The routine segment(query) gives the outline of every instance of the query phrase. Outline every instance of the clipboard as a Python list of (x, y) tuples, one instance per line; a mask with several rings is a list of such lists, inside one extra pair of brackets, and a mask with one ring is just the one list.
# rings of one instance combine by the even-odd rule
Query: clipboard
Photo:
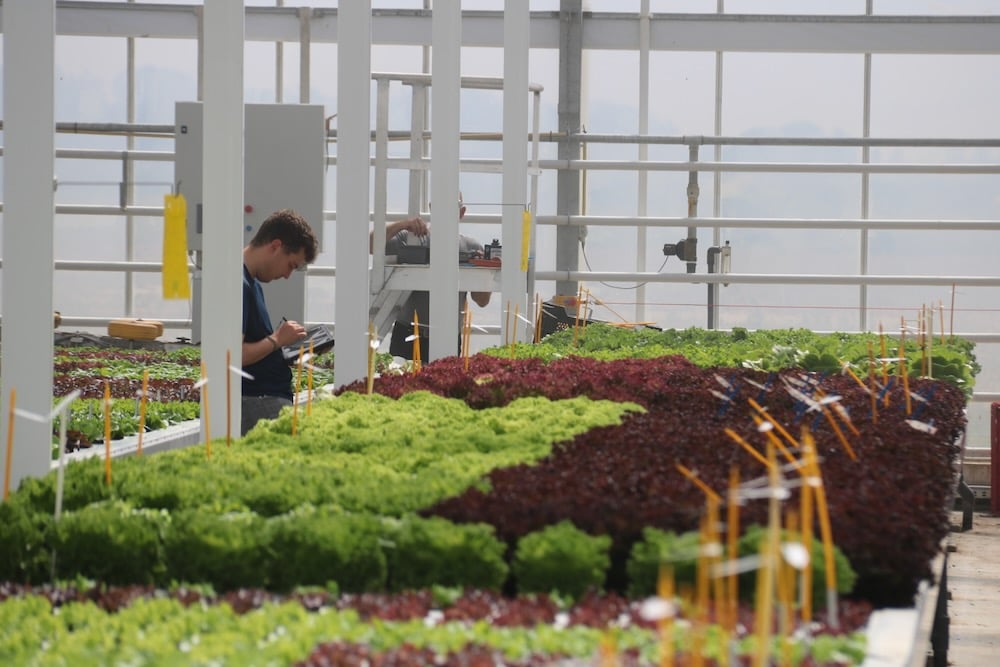
[(330, 350), (334, 347), (334, 339), (332, 331), (326, 325), (314, 325), (306, 329), (306, 337), (293, 344), (282, 347), (282, 354), (286, 363), (292, 365), (297, 364), (301, 349), (304, 354), (309, 352), (311, 342), (313, 354), (320, 354)]

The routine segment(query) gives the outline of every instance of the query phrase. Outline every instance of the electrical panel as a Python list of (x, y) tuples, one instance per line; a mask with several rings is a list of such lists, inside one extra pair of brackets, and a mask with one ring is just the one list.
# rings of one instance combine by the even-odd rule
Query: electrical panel
[[(244, 173), (243, 240), (247, 245), (265, 219), (274, 211), (285, 208), (294, 209), (308, 221), (322, 246), (326, 135), (323, 106), (295, 104), (246, 104), (245, 109), (244, 134)], [(202, 106), (201, 102), (177, 102), (175, 109), (175, 186), (186, 198), (188, 250), (199, 254), (201, 266), (212, 260), (201, 253), (204, 226), (213, 223), (203, 216), (202, 169), (204, 137)], [(276, 280), (262, 286), (275, 329), (283, 316), (301, 322), (305, 321), (305, 273), (295, 272), (288, 279)], [(200, 342), (200, 271), (194, 280), (193, 339)]]

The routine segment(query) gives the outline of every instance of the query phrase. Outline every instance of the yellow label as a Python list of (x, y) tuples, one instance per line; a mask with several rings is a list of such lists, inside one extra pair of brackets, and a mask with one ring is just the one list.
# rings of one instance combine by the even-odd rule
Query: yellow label
[(186, 222), (186, 201), (182, 194), (166, 194), (164, 198), (164, 225), (162, 271), (163, 299), (189, 299), (191, 295), (187, 259)]

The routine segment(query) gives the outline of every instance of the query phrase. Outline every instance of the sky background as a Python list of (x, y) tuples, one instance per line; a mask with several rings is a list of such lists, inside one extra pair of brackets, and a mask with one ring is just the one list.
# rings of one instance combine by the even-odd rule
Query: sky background
[[(722, 136), (857, 137), (862, 136), (863, 55), (730, 53), (724, 57)], [(876, 55), (872, 57), (871, 137), (996, 138), (1000, 108), (1000, 56)], [(734, 173), (723, 175), (721, 215), (735, 217), (861, 217), (860, 175)], [(126, 120), (125, 39), (57, 37), (56, 121), (122, 122)], [(720, 327), (805, 327), (821, 330), (852, 330), (858, 328), (857, 287), (732, 285), (721, 290)], [(732, 271), (739, 273), (855, 274), (860, 270), (860, 235), (857, 231), (729, 230), (721, 234), (733, 246)], [(871, 218), (996, 219), (1000, 204), (1000, 176), (885, 175), (871, 177)], [(996, 232), (875, 232), (870, 233), (869, 273), (996, 276)], [(654, 52), (651, 56), (650, 135), (714, 135), (715, 55), (710, 53)], [(137, 39), (136, 44), (136, 122), (173, 124), (174, 102), (196, 99), (197, 50), (194, 40)], [(638, 133), (639, 54), (603, 51), (586, 55), (584, 127), (589, 133)], [(1000, 316), (994, 288), (959, 288), (952, 321), (952, 288), (870, 288), (869, 326), (896, 330), (901, 316), (912, 321), (922, 305), (945, 306), (956, 332), (997, 332)], [(55, 256), (57, 260), (125, 260), (124, 217), (57, 216)], [(67, 316), (118, 317), (124, 315), (124, 277), (103, 272), (60, 272), (55, 275), (55, 307)], [(122, 165), (116, 162), (58, 160), (57, 204), (117, 204)], [(706, 325), (706, 288), (702, 285), (650, 283), (645, 290), (645, 318), (666, 329)], [(628, 228), (590, 227), (579, 266), (597, 271), (635, 271), (637, 233)], [(586, 214), (634, 216), (638, 210), (637, 175), (624, 172), (592, 172), (587, 176)], [(858, 162), (861, 149), (729, 147), (722, 152), (724, 161)], [(727, 13), (859, 14), (865, 12), (865, 1), (727, 0)], [(275, 45), (249, 42), (245, 52), (245, 97), (248, 102), (275, 102)], [(872, 162), (999, 163), (1000, 149), (898, 149), (872, 149)], [(874, 14), (1000, 14), (996, 1), (875, 0)], [(313, 44), (311, 52), (311, 103), (324, 105), (326, 115), (337, 113), (337, 45)], [(685, 216), (687, 173), (655, 172), (649, 176), (648, 216)], [(543, 85), (541, 130), (557, 130), (558, 55), (554, 50), (532, 50), (528, 78)], [(134, 315), (151, 318), (187, 318), (190, 304), (160, 300), (160, 274), (136, 274)], [(462, 131), (499, 131), (502, 119), (499, 92), (466, 91), (462, 100)], [(499, 176), (466, 173), (460, 181), (470, 213), (498, 213), (501, 182)], [(159, 207), (173, 177), (172, 163), (145, 163), (137, 168), (136, 204)], [(594, 284), (585, 285), (611, 308), (594, 312), (598, 319), (634, 318), (637, 291), (635, 283)], [(647, 231), (646, 270), (681, 273), (686, 269), (676, 258), (663, 259), (662, 246), (686, 235), (682, 226)], [(373, 71), (419, 71), (420, 48), (375, 46), (372, 55)], [(307, 320), (333, 320), (334, 279), (308, 278)], [(155, 218), (136, 218), (135, 260), (159, 261), (163, 222)], [(466, 47), (461, 58), (463, 75), (502, 76), (502, 50)], [(979, 355), (987, 367), (978, 384), (983, 391), (1000, 391), (1000, 345), (980, 345)], [(283, 101), (298, 102), (298, 44), (285, 45)], [(59, 134), (57, 147), (125, 148), (125, 138)], [(717, 0), (653, 1), (651, 12), (716, 12)], [(554, 228), (541, 227), (538, 234), (538, 270), (554, 269)], [(590, 144), (588, 158), (636, 159), (637, 147)], [(392, 129), (409, 128), (409, 97), (404, 89), (393, 94)], [(540, 178), (538, 212), (555, 213), (555, 175)], [(584, 4), (593, 11), (638, 11), (640, 1), (592, 0)], [(500, 157), (500, 144), (463, 143), (462, 157)], [(334, 265), (335, 223), (326, 221), (320, 266)], [(701, 175), (700, 215), (712, 216), (713, 186), (711, 174)], [(686, 146), (650, 147), (650, 160), (686, 160)], [(404, 211), (406, 194), (399, 175), (390, 182), (389, 210)], [(497, 226), (464, 225), (463, 232), (486, 242), (500, 233)], [(481, 323), (500, 323), (497, 300), (473, 316)], [(698, 231), (699, 272), (712, 241), (711, 229)], [(325, 209), (336, 208), (335, 167), (326, 178)], [(137, 148), (172, 151), (173, 141), (140, 138)], [(502, 1), (465, 1), (464, 9), (503, 9)], [(558, 0), (531, 1), (531, 10), (558, 10)], [(373, 2), (375, 7), (421, 8), (419, 2)], [(317, 0), (284, 4), (335, 8), (337, 2)], [(537, 284), (542, 298), (552, 297), (553, 284)], [(555, 157), (556, 144), (545, 144), (541, 157)], [(705, 147), (701, 159), (712, 160), (712, 148)]]

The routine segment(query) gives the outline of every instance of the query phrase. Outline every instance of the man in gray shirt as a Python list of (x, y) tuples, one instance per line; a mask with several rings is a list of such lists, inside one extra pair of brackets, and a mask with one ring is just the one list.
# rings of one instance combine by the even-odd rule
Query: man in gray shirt
[[(413, 356), (413, 316), (416, 312), (420, 328), (420, 348), (425, 356), (429, 346), (429, 293), (425, 291), (413, 291), (400, 308), (398, 318), (393, 327), (390, 343), (390, 354), (411, 360)], [(424, 220), (417, 216), (387, 224), (385, 254), (398, 256), (402, 245), (413, 246), (430, 247), (430, 228)], [(478, 258), (483, 257), (483, 246), (476, 239), (459, 234), (459, 251), (461, 257)], [(472, 301), (481, 307), (488, 305), (491, 297), (491, 292), (471, 292)], [(459, 292), (459, 323), (466, 306), (466, 292)], [(459, 219), (463, 218), (466, 210), (460, 195), (459, 206)], [(455, 354), (459, 349), (459, 337), (456, 337)]]

